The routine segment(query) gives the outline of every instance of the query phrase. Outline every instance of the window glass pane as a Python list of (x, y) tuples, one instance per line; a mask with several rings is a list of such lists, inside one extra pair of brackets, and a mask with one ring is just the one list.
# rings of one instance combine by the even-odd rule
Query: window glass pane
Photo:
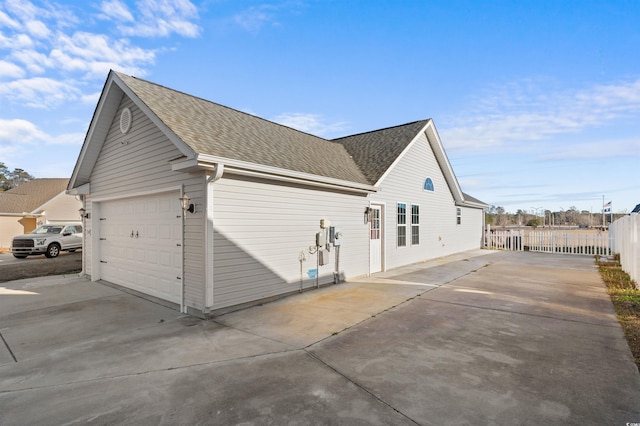
[(402, 224), (406, 224), (406, 204), (404, 203), (398, 203), (397, 208), (397, 221), (398, 225)]
[(424, 185), (424, 190), (433, 191), (434, 191), (434, 188), (433, 183), (431, 178), (426, 178)]
[(406, 246), (406, 227), (402, 226), (398, 226), (398, 239), (397, 244), (400, 248)]
[(412, 226), (412, 245), (418, 245), (419, 243), (419, 226)]
[(372, 212), (370, 224), (370, 230), (371, 234), (370, 237), (373, 241), (374, 240), (380, 239), (380, 213), (381, 213), (380, 209), (373, 209)]
[(417, 205), (412, 205), (412, 210), (411, 223), (415, 225), (419, 224), (419, 206)]

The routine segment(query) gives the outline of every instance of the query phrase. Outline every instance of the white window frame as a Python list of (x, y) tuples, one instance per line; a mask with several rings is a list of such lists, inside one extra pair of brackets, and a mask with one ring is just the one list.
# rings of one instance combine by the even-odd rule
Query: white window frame
[(462, 210), (460, 207), (456, 207), (456, 223), (457, 225), (461, 225), (462, 214)]
[[(420, 205), (411, 203), (411, 208), (410, 216), (411, 228), (411, 246), (418, 246), (420, 243)], [(417, 234), (415, 234), (417, 237), (417, 242), (414, 243), (414, 231), (414, 227), (417, 228)], [(413, 211), (415, 206), (418, 211), (416, 216)], [(418, 220), (414, 223), (414, 217)]]
[[(398, 248), (403, 247), (407, 247), (407, 207), (408, 203), (398, 201), (396, 204), (396, 247)], [(400, 216), (399, 209), (402, 204), (404, 207), (404, 223), (400, 223)], [(404, 233), (404, 244), (400, 246), (400, 230), (403, 229)]]

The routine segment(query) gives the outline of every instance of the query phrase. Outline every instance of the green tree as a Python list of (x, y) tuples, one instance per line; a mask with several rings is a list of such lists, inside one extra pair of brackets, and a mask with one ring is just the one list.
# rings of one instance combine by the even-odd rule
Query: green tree
[(27, 182), (34, 179), (34, 176), (33, 176), (24, 170), (20, 168), (15, 168), (11, 173), (4, 163), (0, 162), (0, 191), (5, 191), (13, 188), (18, 186), (22, 183)]

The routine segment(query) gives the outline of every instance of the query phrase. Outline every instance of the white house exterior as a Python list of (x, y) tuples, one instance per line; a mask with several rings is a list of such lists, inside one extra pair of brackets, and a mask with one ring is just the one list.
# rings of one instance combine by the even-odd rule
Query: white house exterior
[[(86, 211), (83, 271), (93, 280), (103, 280), (175, 305), (179, 310), (203, 317), (344, 278), (362, 276), (406, 264), (481, 247), (483, 204), (461, 192), (431, 119), (330, 141), (139, 79), (111, 71), (108, 77), (67, 190), (82, 197)], [(339, 246), (324, 254), (327, 264), (317, 267), (316, 238), (322, 220), (340, 234)], [(404, 204), (408, 210), (407, 237), (404, 247), (398, 233), (403, 233), (397, 209)], [(179, 199), (186, 195), (194, 212), (183, 210)], [(434, 190), (423, 188), (428, 177)]]

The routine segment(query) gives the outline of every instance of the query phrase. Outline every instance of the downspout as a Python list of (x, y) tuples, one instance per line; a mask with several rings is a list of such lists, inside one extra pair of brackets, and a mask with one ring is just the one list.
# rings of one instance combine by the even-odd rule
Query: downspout
[(213, 198), (214, 194), (213, 188), (213, 184), (222, 178), (224, 171), (224, 164), (217, 163), (215, 169), (211, 175), (207, 175), (206, 183), (205, 218), (205, 308), (206, 314), (214, 303), (214, 296), (213, 292), (214, 286), (214, 234), (214, 229), (213, 224), (214, 216), (213, 212), (214, 208)]
[[(81, 219), (82, 223), (82, 248), (83, 246), (82, 253), (82, 262), (81, 264), (82, 268), (79, 277), (85, 277), (86, 273), (85, 264), (86, 258), (85, 254), (86, 246), (86, 223), (87, 219), (84, 214)], [(80, 200), (82, 203), (82, 209), (86, 211), (86, 198), (84, 195), (80, 195)]]
[[(186, 218), (186, 214), (185, 210), (181, 207), (181, 219), (182, 223), (181, 238), (181, 242), (180, 242), (182, 251), (181, 280), (180, 308), (180, 313), (188, 313), (185, 300), (185, 283), (186, 279), (185, 268), (185, 240)], [(184, 184), (182, 184), (180, 192), (180, 198), (182, 198), (185, 193)]]

